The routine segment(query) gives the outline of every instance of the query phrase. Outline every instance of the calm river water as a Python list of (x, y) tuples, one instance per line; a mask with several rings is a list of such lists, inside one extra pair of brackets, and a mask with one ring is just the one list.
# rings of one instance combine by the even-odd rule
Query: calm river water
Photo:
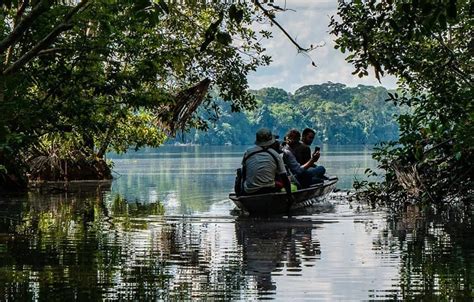
[(328, 201), (302, 216), (255, 218), (238, 215), (227, 196), (233, 185), (235, 167), (239, 165), (244, 148), (236, 146), (216, 147), (186, 147), (166, 146), (159, 149), (149, 149), (120, 156), (109, 156), (114, 162), (115, 180), (111, 183), (83, 183), (70, 188), (67, 193), (55, 186), (21, 196), (0, 196), (0, 300), (138, 300), (236, 300), (319, 301), (406, 300), (471, 301), (474, 296), (474, 240), (471, 220), (447, 226), (411, 211), (401, 217), (393, 217), (380, 210), (375, 211), (362, 204), (350, 203), (345, 198), (354, 178), (361, 178), (366, 167), (375, 168), (368, 149), (361, 147), (323, 147), (321, 161), (331, 175), (339, 176), (338, 191)]

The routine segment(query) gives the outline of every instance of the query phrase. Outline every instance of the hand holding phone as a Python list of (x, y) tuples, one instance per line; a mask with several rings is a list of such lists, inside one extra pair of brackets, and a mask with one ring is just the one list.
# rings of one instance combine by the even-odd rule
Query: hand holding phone
[(319, 159), (320, 155), (320, 147), (316, 146), (314, 151), (312, 155), (312, 159), (316, 162)]

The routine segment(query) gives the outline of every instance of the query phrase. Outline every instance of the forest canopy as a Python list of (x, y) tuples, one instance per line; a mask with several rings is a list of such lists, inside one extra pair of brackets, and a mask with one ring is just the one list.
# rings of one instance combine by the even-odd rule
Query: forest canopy
[(239, 145), (250, 145), (254, 143), (256, 130), (263, 126), (272, 128), (273, 132), (283, 136), (290, 128), (297, 128), (301, 130), (307, 127), (314, 129), (316, 133), (315, 143), (322, 144), (367, 144), (371, 145), (385, 141), (398, 139), (398, 124), (396, 119), (403, 111), (392, 103), (388, 101), (390, 92), (386, 88), (360, 85), (356, 87), (348, 87), (343, 84), (329, 82), (324, 84), (303, 86), (296, 90), (294, 94), (278, 88), (267, 88), (251, 91), (255, 97), (257, 104), (256, 108), (237, 113), (233, 113), (229, 105), (223, 101), (217, 102), (220, 118), (213, 123), (209, 122), (209, 128), (205, 131), (194, 129), (181, 134), (175, 139), (168, 140), (168, 143), (188, 143), (218, 145), (230, 144)]

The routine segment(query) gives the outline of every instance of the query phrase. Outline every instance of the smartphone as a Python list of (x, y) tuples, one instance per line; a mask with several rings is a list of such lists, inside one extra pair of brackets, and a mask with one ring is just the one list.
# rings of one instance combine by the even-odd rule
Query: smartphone
[(320, 147), (319, 146), (315, 146), (314, 152), (316, 152), (320, 151)]

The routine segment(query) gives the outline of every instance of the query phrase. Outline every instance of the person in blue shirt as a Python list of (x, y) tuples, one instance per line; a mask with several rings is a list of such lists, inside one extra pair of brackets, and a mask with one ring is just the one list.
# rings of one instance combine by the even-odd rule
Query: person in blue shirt
[(283, 155), (283, 159), (288, 168), (298, 181), (301, 187), (305, 188), (315, 184), (323, 182), (327, 177), (324, 176), (326, 169), (322, 166), (314, 164), (320, 159), (320, 151), (316, 150), (311, 155), (310, 159), (303, 164), (299, 163), (296, 158), (294, 150), (300, 145), (301, 133), (296, 129), (290, 129), (285, 136), (286, 144), (282, 147)]

